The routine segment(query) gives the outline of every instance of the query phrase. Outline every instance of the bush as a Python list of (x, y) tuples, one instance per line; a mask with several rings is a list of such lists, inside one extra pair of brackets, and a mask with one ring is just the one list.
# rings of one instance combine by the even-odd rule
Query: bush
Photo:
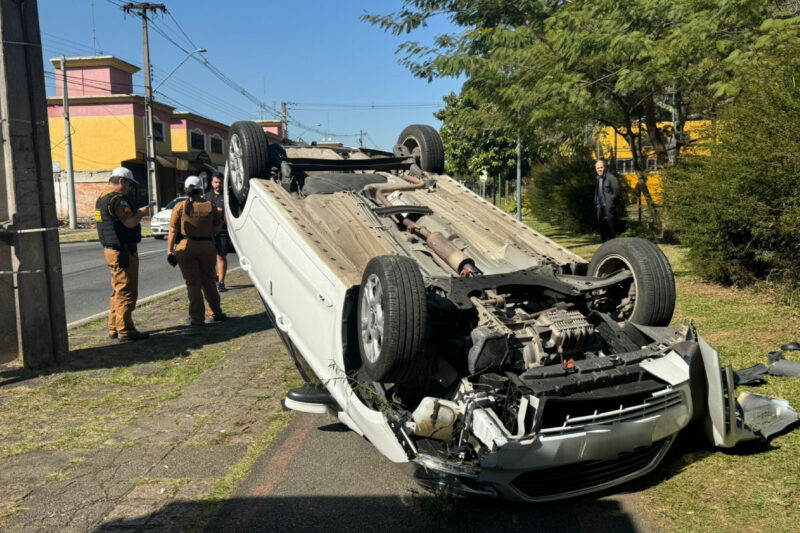
[(747, 81), (741, 94), (719, 114), (716, 130), (716, 143), (712, 146), (710, 156), (694, 155), (667, 174), (665, 181), (665, 198), (671, 224), (682, 242), (690, 247), (690, 261), (698, 274), (717, 281), (747, 284), (759, 279), (778, 278), (796, 284), (800, 275), (800, 78), (800, 48), (757, 58), (744, 75)]
[[(598, 184), (592, 156), (588, 151), (570, 156), (557, 156), (531, 169), (532, 184), (529, 188), (527, 199), (531, 207), (533, 216), (538, 219), (555, 225), (569, 232), (598, 232), (595, 220), (594, 189)], [(617, 233), (624, 231), (628, 193), (626, 180), (619, 178), (621, 191), (615, 208)]]

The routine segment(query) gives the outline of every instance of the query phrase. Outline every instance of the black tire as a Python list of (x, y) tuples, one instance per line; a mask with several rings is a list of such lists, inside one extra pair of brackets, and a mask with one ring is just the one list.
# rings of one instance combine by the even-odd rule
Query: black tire
[(232, 191), (241, 204), (245, 203), (249, 190), (249, 182), (251, 178), (258, 178), (267, 177), (270, 169), (269, 144), (265, 134), (259, 125), (250, 121), (238, 121), (231, 126), (229, 138), (228, 155), (229, 180)]
[(410, 154), (416, 158), (421, 169), (425, 171), (440, 174), (444, 172), (444, 147), (439, 133), (432, 127), (428, 125), (410, 125), (403, 130), (398, 139), (398, 144), (406, 147)]
[[(607, 310), (618, 321), (629, 320), (634, 323), (651, 326), (668, 326), (674, 313), (676, 295), (673, 271), (666, 257), (657, 245), (641, 238), (620, 238), (607, 241), (595, 253), (588, 266), (588, 276), (605, 277), (623, 269), (633, 272), (634, 281), (630, 286), (634, 292), (626, 291), (620, 294), (612, 294), (612, 309)], [(622, 308), (624, 298), (632, 297), (627, 306)]]
[(363, 365), (368, 376), (376, 382), (391, 383), (412, 383), (424, 369), (424, 351), (426, 336), (427, 312), (426, 294), (423, 279), (416, 263), (412, 258), (397, 256), (379, 256), (370, 260), (365, 269), (359, 291), (357, 320), (358, 326), (359, 348)]

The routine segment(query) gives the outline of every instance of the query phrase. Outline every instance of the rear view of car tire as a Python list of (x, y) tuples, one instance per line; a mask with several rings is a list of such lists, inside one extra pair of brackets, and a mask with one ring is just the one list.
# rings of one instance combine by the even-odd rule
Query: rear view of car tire
[(408, 257), (396, 256), (381, 256), (371, 259), (365, 268), (359, 293), (358, 309), (359, 331), (359, 346), (362, 362), (369, 377), (376, 382), (393, 383), (408, 383), (414, 381), (424, 369), (424, 350), (427, 322), (427, 307), (424, 283), (416, 261)]
[(432, 127), (428, 125), (410, 125), (403, 130), (398, 139), (398, 145), (404, 146), (412, 156), (416, 158), (421, 169), (425, 171), (440, 174), (444, 172), (444, 151), (443, 144), (438, 132)]
[(235, 196), (240, 203), (245, 203), (249, 190), (249, 182), (251, 178), (267, 177), (270, 168), (269, 147), (267, 139), (261, 127), (256, 123), (249, 121), (238, 121), (231, 126), (230, 132), (228, 154), (228, 164), (231, 188)]
[(634, 323), (651, 326), (668, 326), (674, 313), (676, 295), (674, 277), (670, 264), (663, 252), (652, 242), (638, 238), (619, 238), (607, 241), (595, 252), (588, 266), (588, 275), (595, 277), (607, 277), (621, 270), (626, 270), (632, 272), (634, 280), (627, 294), (614, 295), (612, 304), (615, 308), (611, 313), (617, 321), (629, 320)]

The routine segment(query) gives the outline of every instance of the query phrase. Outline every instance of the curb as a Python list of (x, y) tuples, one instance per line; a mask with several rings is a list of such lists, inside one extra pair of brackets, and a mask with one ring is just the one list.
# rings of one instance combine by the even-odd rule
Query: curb
[[(185, 284), (177, 287), (171, 288), (138, 300), (137, 299), (136, 308), (150, 303), (155, 300), (162, 298), (185, 289)], [(78, 320), (67, 324), (67, 329), (71, 329), (76, 328), (97, 320), (108, 316), (109, 311), (104, 311)], [(240, 265), (227, 270), (228, 273), (241, 269)]]

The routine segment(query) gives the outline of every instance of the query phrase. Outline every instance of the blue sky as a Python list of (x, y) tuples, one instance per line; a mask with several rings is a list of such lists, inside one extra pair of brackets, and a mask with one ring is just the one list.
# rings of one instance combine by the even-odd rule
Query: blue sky
[[(437, 34), (455, 31), (446, 17), (433, 21), (430, 27), (399, 38), (359, 20), (364, 11), (388, 13), (401, 7), (401, 0), (373, 2), (352, 0), (288, 2), (273, 0), (255, 1), (163, 0), (173, 17), (158, 16), (150, 33), (154, 86), (186, 57), (185, 53), (158, 33), (159, 29), (185, 49), (207, 48), (206, 58), (232, 80), (274, 109), (280, 109), (280, 102), (295, 102), (290, 108), (289, 136), (309, 141), (321, 139), (326, 134), (347, 145), (357, 145), (359, 130), (367, 132), (366, 145), (390, 150), (404, 126), (418, 122), (439, 128), (440, 124), (432, 115), (446, 93), (459, 91), (463, 80), (443, 79), (429, 82), (415, 78), (398, 61), (397, 46), (407, 38), (427, 43)], [(213, 76), (202, 64), (190, 59), (164, 84), (155, 98), (183, 110), (193, 111), (225, 123), (254, 118), (277, 118)], [(38, 0), (46, 71), (53, 72), (49, 59), (57, 56), (94, 55), (91, 0)], [(125, 15), (116, 5), (124, 0), (94, 0), (96, 54), (114, 55), (139, 66), (143, 63), (141, 22), (138, 17)], [(143, 94), (143, 75), (134, 75), (135, 92)], [(48, 95), (56, 94), (53, 77), (46, 77)]]

